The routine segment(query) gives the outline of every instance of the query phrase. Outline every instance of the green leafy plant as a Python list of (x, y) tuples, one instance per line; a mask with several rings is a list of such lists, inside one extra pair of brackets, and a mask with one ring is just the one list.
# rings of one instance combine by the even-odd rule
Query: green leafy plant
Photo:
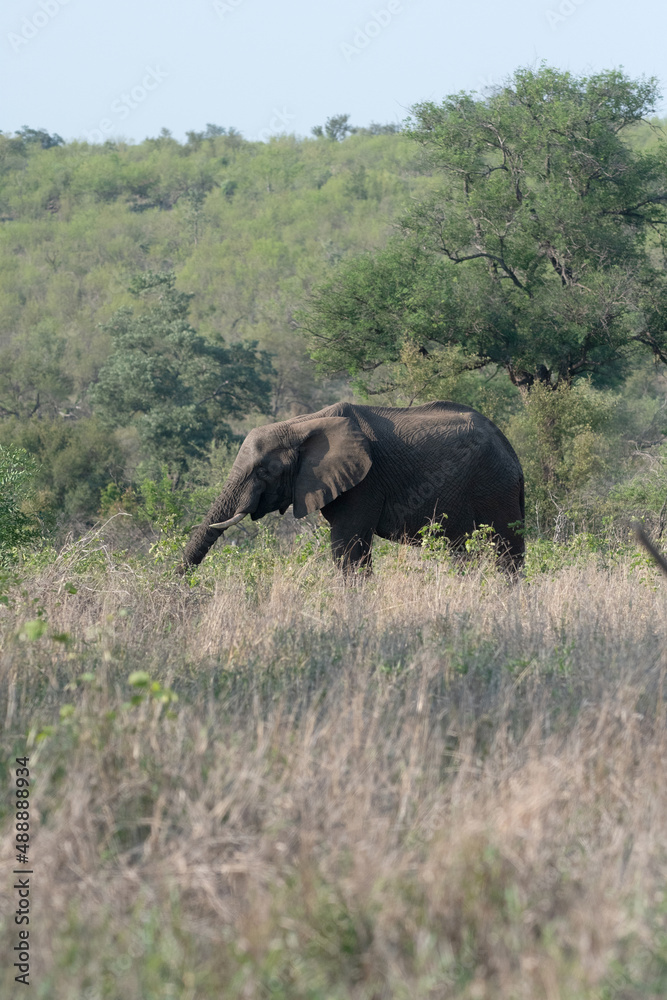
[(420, 545), (423, 557), (428, 560), (443, 560), (449, 558), (451, 551), (450, 541), (446, 536), (442, 524), (442, 520), (446, 519), (447, 515), (445, 513), (440, 521), (434, 521), (424, 526), (417, 532), (420, 539)]
[(495, 530), (491, 525), (483, 524), (477, 527), (466, 537), (464, 545), (466, 553), (471, 558), (477, 563), (484, 561), (489, 561), (495, 558), (496, 551), (494, 541)]
[[(145, 702), (150, 702), (160, 706), (167, 706), (175, 704), (178, 700), (178, 695), (171, 689), (162, 685), (159, 681), (154, 681), (146, 671), (140, 670), (131, 673), (128, 678), (128, 684), (135, 690), (127, 706), (135, 707)], [(173, 717), (173, 713), (167, 712), (168, 717)]]
[(553, 388), (540, 384), (535, 385), (524, 401), (524, 406), (508, 421), (507, 432), (521, 458), (525, 476), (528, 514), (531, 520), (539, 518), (541, 527), (548, 528), (554, 525), (559, 512), (584, 485), (593, 479), (599, 479), (606, 473), (611, 456), (614, 439), (612, 424), (617, 400), (610, 391), (596, 390), (587, 379), (570, 386), (565, 383)]
[(33, 544), (40, 535), (40, 528), (35, 507), (36, 493), (34, 485), (34, 478), (38, 468), (36, 460), (22, 448), (0, 445), (0, 564), (15, 560), (18, 552), (22, 549)]

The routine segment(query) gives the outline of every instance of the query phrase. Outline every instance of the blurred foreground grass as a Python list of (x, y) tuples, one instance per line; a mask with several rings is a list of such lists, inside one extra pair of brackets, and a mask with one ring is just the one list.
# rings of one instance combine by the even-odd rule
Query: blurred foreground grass
[[(432, 544), (421, 551), (385, 544), (378, 549), (373, 580), (347, 589), (331, 568), (321, 532), (281, 547), (266, 532), (245, 548), (220, 547), (188, 582), (168, 575), (163, 565), (111, 552), (99, 532), (6, 578), (0, 616), (0, 709), (3, 795), (1, 852), (5, 872), (14, 867), (13, 760), (30, 755), (33, 888), (30, 934), (33, 995), (40, 998), (273, 998), (319, 1000), (343, 998), (547, 998), (657, 998), (667, 994), (667, 803), (664, 677), (667, 660), (667, 593), (656, 572), (634, 550), (579, 535), (561, 547), (544, 541), (531, 544), (526, 577), (513, 586), (483, 560), (457, 574)], [(11, 882), (5, 878), (0, 903), (3, 956), (17, 943)], [(1, 996), (20, 995), (6, 958), (0, 974)]]

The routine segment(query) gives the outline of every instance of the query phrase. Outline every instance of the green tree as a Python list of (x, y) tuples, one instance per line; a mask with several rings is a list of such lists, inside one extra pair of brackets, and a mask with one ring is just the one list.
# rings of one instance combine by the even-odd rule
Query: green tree
[(356, 132), (356, 128), (349, 124), (350, 114), (341, 114), (328, 117), (324, 126), (314, 126), (311, 130), (312, 134), (319, 138), (325, 137), (332, 141), (342, 141), (349, 134)]
[(529, 391), (537, 382), (552, 388), (591, 376), (596, 385), (609, 385), (626, 376), (639, 345), (667, 363), (667, 289), (664, 230), (667, 219), (667, 189), (665, 145), (638, 151), (628, 140), (635, 126), (653, 112), (659, 96), (656, 80), (633, 81), (617, 70), (582, 78), (544, 66), (537, 70), (518, 70), (509, 82), (482, 99), (461, 92), (440, 103), (417, 104), (407, 134), (422, 146), (429, 168), (443, 180), (431, 197), (420, 201), (402, 221), (401, 233), (383, 250), (343, 261), (332, 277), (315, 292), (305, 323), (313, 336), (314, 356), (323, 372), (351, 372), (368, 392), (401, 384), (400, 359), (406, 343), (413, 342), (431, 367), (440, 356), (444, 372), (454, 356), (457, 366), (502, 368), (515, 386)]
[(48, 149), (56, 146), (60, 146), (64, 145), (64, 140), (57, 133), (49, 134), (45, 129), (33, 129), (27, 126), (24, 126), (14, 134), (28, 144), (35, 144), (44, 149)]
[(147, 455), (166, 463), (176, 482), (192, 458), (204, 458), (212, 442), (226, 442), (235, 438), (227, 420), (242, 417), (252, 410), (267, 411), (269, 404), (271, 364), (267, 354), (256, 350), (255, 344), (224, 345), (206, 340), (189, 325), (188, 316), (191, 295), (176, 290), (174, 273), (169, 272), (146, 272), (133, 279), (131, 290), (136, 297), (150, 302), (145, 311), (137, 315), (129, 308), (120, 309), (106, 327), (113, 340), (113, 352), (90, 391), (92, 406), (109, 427), (135, 426)]

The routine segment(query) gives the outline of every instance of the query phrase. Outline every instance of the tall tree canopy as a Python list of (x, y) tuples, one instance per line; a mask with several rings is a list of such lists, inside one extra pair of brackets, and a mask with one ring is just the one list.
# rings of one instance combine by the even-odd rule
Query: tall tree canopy
[(428, 162), (441, 181), (430, 197), (417, 203), (403, 221), (398, 235), (381, 251), (343, 260), (332, 277), (315, 292), (305, 323), (313, 336), (314, 356), (324, 372), (350, 372), (371, 393), (401, 383), (394, 363), (418, 351), (431, 375), (436, 368), (500, 366), (515, 385), (529, 389), (537, 382), (554, 387), (590, 374), (601, 385), (623, 376), (630, 356), (642, 345), (667, 363), (667, 281), (665, 275), (665, 224), (667, 220), (667, 161), (664, 143), (651, 152), (632, 148), (632, 126), (654, 113), (659, 95), (656, 80), (633, 81), (617, 70), (582, 78), (544, 66), (537, 70), (518, 70), (508, 83), (482, 98), (463, 93), (415, 106), (407, 134), (422, 146)]
[(271, 366), (267, 353), (257, 351), (254, 344), (225, 345), (208, 340), (196, 332), (188, 323), (189, 302), (192, 296), (177, 290), (173, 272), (146, 272), (136, 277), (130, 288), (135, 296), (153, 300), (145, 312), (138, 314), (127, 308), (118, 311), (107, 327), (113, 339), (113, 353), (100, 372), (98, 381), (89, 392), (94, 409), (111, 426), (135, 426), (147, 453), (165, 462), (178, 475), (186, 468), (190, 459), (205, 456), (212, 441), (232, 441), (234, 435), (228, 423), (229, 418), (239, 418), (254, 410), (268, 410)]

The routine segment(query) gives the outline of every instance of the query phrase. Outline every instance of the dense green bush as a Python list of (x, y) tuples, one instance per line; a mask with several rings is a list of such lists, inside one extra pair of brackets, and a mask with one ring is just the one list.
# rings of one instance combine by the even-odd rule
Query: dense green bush
[(0, 445), (0, 566), (13, 560), (19, 551), (34, 542), (41, 532), (37, 516), (38, 503), (34, 482), (38, 466), (36, 460), (22, 448)]
[(48, 504), (61, 524), (68, 519), (91, 519), (99, 507), (100, 492), (111, 480), (123, 481), (125, 461), (121, 445), (113, 433), (103, 428), (94, 416), (76, 420), (57, 417), (52, 419), (32, 418), (23, 422), (14, 418), (0, 422), (0, 443), (14, 442), (36, 458), (34, 478), (36, 486), (43, 491)]
[(609, 427), (617, 400), (613, 393), (596, 390), (586, 381), (572, 386), (562, 385), (554, 389), (537, 384), (524, 399), (522, 407), (508, 422), (507, 433), (521, 456), (525, 476), (530, 518), (541, 518), (544, 528), (553, 521), (562, 507), (571, 504), (578, 491), (595, 477), (599, 479), (607, 472), (611, 451)]

